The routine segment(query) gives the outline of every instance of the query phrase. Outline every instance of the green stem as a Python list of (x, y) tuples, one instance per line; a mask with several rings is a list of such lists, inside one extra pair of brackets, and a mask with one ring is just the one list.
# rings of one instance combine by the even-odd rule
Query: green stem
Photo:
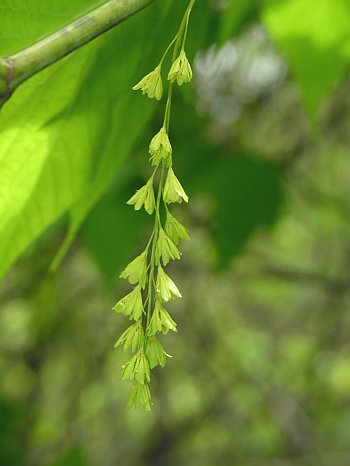
[[(160, 207), (161, 197), (164, 181), (165, 170), (163, 166), (161, 170), (158, 192), (157, 194), (156, 207), (155, 218), (153, 232), (153, 238), (151, 256), (150, 262), (151, 266), (150, 271), (148, 285), (148, 291), (147, 298), (148, 304), (147, 308), (147, 312), (146, 331), (149, 324), (151, 316), (152, 310), (152, 300), (154, 284), (154, 276), (156, 264), (156, 248), (158, 237), (159, 232), (160, 212)], [(145, 347), (147, 343), (147, 339), (145, 340)]]
[(9, 99), (14, 90), (25, 81), (50, 65), (58, 61), (117, 25), (129, 17), (141, 10), (156, 0), (110, 0), (58, 31), (28, 47), (10, 56), (0, 58), (0, 106)]
[[(154, 290), (154, 299), (157, 299), (156, 292), (156, 287), (154, 278), (156, 266), (156, 247), (159, 234), (159, 229), (161, 228), (160, 211), (160, 206), (164, 183), (165, 169), (162, 165), (161, 171), (156, 203), (156, 208), (154, 226), (152, 236), (152, 247), (150, 263), (150, 270), (148, 284), (148, 291), (146, 300), (147, 304), (147, 314), (145, 332), (145, 336), (150, 322), (152, 311), (152, 306), (153, 288)], [(165, 52), (161, 60), (160, 65), (161, 65), (165, 57), (174, 43), (175, 42), (172, 59), (172, 63), (176, 60), (182, 39), (182, 46), (186, 38), (189, 18), (192, 8), (196, 0), (191, 0), (186, 10), (177, 34)], [(170, 82), (169, 85), (163, 126), (168, 134), (169, 131), (171, 107), (174, 83)], [(144, 350), (147, 346), (147, 336), (144, 342)]]
[(163, 62), (169, 51), (173, 45), (174, 43), (177, 39), (177, 35), (176, 35), (167, 48), (162, 57), (160, 61), (159, 66), (162, 66)]
[[(183, 39), (182, 44), (184, 46), (184, 29), (186, 34), (187, 30), (189, 18), (191, 12), (194, 4), (196, 0), (191, 0), (187, 8), (179, 28), (176, 38), (172, 60), (172, 64), (176, 60), (180, 46), (181, 39)], [(169, 85), (168, 94), (165, 113), (163, 125), (167, 132), (169, 132), (170, 120), (172, 99), (174, 83), (170, 81)]]
[(185, 30), (184, 32), (182, 44), (182, 50), (184, 49), (186, 41), (188, 29), (190, 14), (191, 16), (192, 9), (196, 0), (192, 0), (189, 5), (186, 14), (187, 12), (186, 21)]

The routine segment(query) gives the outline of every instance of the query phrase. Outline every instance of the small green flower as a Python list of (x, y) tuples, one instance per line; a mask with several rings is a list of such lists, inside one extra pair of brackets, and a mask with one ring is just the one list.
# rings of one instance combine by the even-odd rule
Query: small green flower
[(150, 159), (152, 166), (158, 166), (161, 162), (166, 167), (170, 167), (172, 162), (172, 147), (166, 130), (163, 126), (160, 130), (152, 139), (149, 148), (149, 152), (151, 156)]
[(166, 356), (170, 356), (164, 350), (164, 349), (159, 341), (155, 336), (152, 336), (147, 339), (146, 353), (149, 363), (151, 369), (152, 369), (159, 365), (162, 367), (164, 367), (166, 363)]
[(142, 348), (132, 357), (132, 359), (125, 364), (122, 371), (121, 376), (122, 380), (136, 380), (140, 384), (150, 383), (150, 367), (149, 362)]
[(162, 99), (163, 91), (163, 87), (161, 75), (161, 67), (158, 65), (152, 72), (148, 74), (137, 84), (131, 89), (136, 90), (141, 90), (143, 94), (145, 94), (150, 98), (154, 98), (158, 100)]
[(183, 241), (191, 239), (190, 238), (186, 229), (168, 210), (164, 231), (165, 230), (166, 233), (177, 246), (179, 242), (179, 241)]
[(142, 301), (141, 286), (139, 285), (134, 288), (134, 290), (121, 299), (113, 308), (113, 310), (126, 316), (129, 317), (130, 320), (133, 319), (138, 322), (144, 312), (143, 302)]
[(150, 412), (152, 403), (151, 400), (151, 396), (148, 384), (141, 384), (137, 383), (133, 386), (130, 398), (129, 396), (128, 408), (136, 408), (140, 407), (144, 408)]
[(158, 267), (158, 272), (156, 284), (156, 290), (160, 300), (166, 302), (173, 298), (177, 297), (181, 298), (182, 296), (176, 285), (164, 271), (160, 264)]
[(147, 249), (138, 256), (131, 262), (125, 268), (120, 275), (120, 277), (128, 280), (132, 284), (139, 283), (142, 288), (144, 288), (147, 282)]
[(160, 226), (159, 234), (157, 242), (156, 250), (156, 254), (159, 262), (161, 258), (164, 266), (168, 264), (170, 260), (180, 259), (181, 254), (177, 247), (173, 242), (166, 234)]
[(155, 305), (155, 306), (150, 322), (147, 332), (148, 335), (151, 336), (161, 332), (164, 334), (167, 334), (169, 330), (177, 332), (177, 325), (171, 317), (167, 311), (161, 304), (157, 299)]
[(185, 192), (182, 186), (171, 168), (169, 168), (163, 191), (163, 198), (166, 203), (182, 203), (182, 201), (188, 202), (188, 197)]
[(153, 185), (153, 176), (151, 176), (147, 183), (134, 194), (127, 203), (129, 205), (134, 205), (134, 210), (140, 210), (143, 205), (145, 209), (151, 216), (155, 209), (155, 199)]
[(130, 348), (133, 353), (139, 348), (141, 347), (144, 337), (144, 333), (141, 320), (140, 320), (128, 327), (118, 340), (114, 346), (116, 348), (123, 345), (124, 352)]
[(168, 79), (172, 82), (176, 81), (179, 86), (192, 80), (192, 70), (189, 62), (185, 52), (182, 48), (178, 58), (173, 62), (172, 66), (168, 75)]

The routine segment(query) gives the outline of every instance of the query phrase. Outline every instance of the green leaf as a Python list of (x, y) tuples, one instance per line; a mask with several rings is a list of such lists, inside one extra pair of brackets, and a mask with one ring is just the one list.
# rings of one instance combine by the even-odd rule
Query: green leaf
[[(96, 203), (113, 179), (152, 115), (156, 104), (130, 89), (145, 73), (154, 67), (169, 40), (174, 34), (184, 8), (180, 3), (169, 1), (163, 3), (159, 2), (130, 19), (112, 31), (35, 77), (20, 88), (5, 107), (0, 117), (0, 277), (22, 251), (67, 211), (71, 211), (71, 222), (69, 234), (61, 255), (62, 256), (91, 207)], [(82, 13), (87, 7), (91, 8), (96, 2), (70, 2), (75, 5), (69, 7), (67, 3), (36, 1), (32, 2), (22, 15), (7, 2), (1, 8), (6, 26), (4, 30), (8, 38), (3, 45), (2, 51), (10, 51), (10, 43), (14, 47), (25, 45), (24, 40), (11, 38), (19, 30), (24, 31), (25, 40), (30, 42), (39, 35), (47, 34), (52, 29), (67, 23), (73, 14)], [(28, 24), (33, 16), (33, 33)]]
[[(75, 204), (71, 210), (71, 220), (68, 234), (65, 241), (54, 262), (53, 266), (58, 265), (65, 254), (87, 214), (111, 182), (116, 172), (120, 168), (134, 141), (137, 140), (152, 115), (155, 108), (155, 103), (150, 101), (140, 94), (136, 95), (119, 95), (118, 106), (114, 115), (114, 126), (110, 128), (109, 139), (104, 142), (104, 153), (97, 170), (86, 193)], [(169, 38), (173, 37), (184, 11), (184, 5), (175, 1), (167, 1), (160, 7), (147, 10), (146, 20), (139, 16), (133, 19), (133, 30), (129, 22), (121, 27), (128, 28), (129, 34), (138, 50), (140, 58), (137, 68), (138, 75), (133, 82), (129, 73), (124, 77), (130, 87), (130, 82), (135, 83), (148, 72), (153, 69), (169, 42)], [(196, 20), (199, 24), (198, 28), (192, 27), (191, 34), (191, 44), (197, 44), (205, 33), (207, 22), (198, 13), (196, 8), (191, 20), (192, 25)], [(99, 62), (96, 68), (104, 70), (105, 76), (108, 76), (108, 70), (111, 66), (115, 52), (115, 44), (107, 52), (107, 57), (99, 56)], [(112, 66), (112, 72), (110, 78), (110, 84), (113, 88), (115, 82), (122, 79), (121, 75), (115, 76), (115, 67)], [(130, 59), (134, 54), (130, 49), (129, 43), (127, 51), (130, 65), (135, 64), (135, 60)], [(154, 29), (153, 25), (161, 20), (156, 34), (150, 35), (150, 31)], [(119, 154), (125, 154), (118, 158), (117, 165), (115, 158), (116, 147)], [(172, 24), (173, 32), (169, 34), (169, 24)], [(144, 37), (139, 36), (140, 32), (144, 27)], [(97, 85), (95, 90), (100, 94), (100, 89)]]
[(221, 163), (217, 163), (216, 167), (212, 167), (211, 173), (207, 174), (205, 184), (202, 185), (203, 192), (211, 194), (216, 204), (214, 223), (214, 232), (220, 265), (225, 266), (233, 256), (238, 254), (253, 234), (260, 229), (272, 226), (278, 215), (282, 199), (282, 190), (279, 171), (273, 164), (255, 156), (248, 154), (240, 153), (231, 158), (221, 157)]
[[(217, 250), (218, 262), (221, 267), (226, 266), (231, 258), (239, 253), (255, 232), (272, 226), (277, 218), (283, 201), (284, 195), (280, 170), (272, 163), (257, 155), (237, 149), (231, 154), (227, 149), (209, 144), (201, 137), (200, 121), (184, 108), (181, 118), (176, 119), (177, 133), (182, 134), (182, 142), (177, 143), (175, 170), (181, 180), (190, 198), (204, 195), (205, 199), (209, 198), (214, 207), (212, 220), (213, 224), (213, 236)], [(192, 144), (186, 144), (190, 139)]]
[(72, 447), (71, 449), (64, 453), (57, 459), (50, 463), (50, 466), (86, 466), (87, 464), (83, 450), (79, 445)]
[(307, 110), (313, 115), (324, 97), (329, 93), (334, 85), (345, 73), (350, 57), (350, 38), (349, 34), (350, 12), (350, 3), (346, 0), (289, 0), (278, 2), (271, 0), (267, 0), (263, 13), (263, 20), (275, 42), (285, 56), (295, 79), (300, 87)]
[(223, 12), (219, 29), (218, 38), (218, 42), (221, 44), (233, 37), (237, 32), (240, 27), (245, 20), (254, 10), (257, 6), (257, 0), (230, 0), (230, 1), (227, 7)]
[(36, 41), (40, 38), (49, 34), (67, 24), (73, 19), (85, 13), (104, 2), (100, 0), (31, 0), (30, 2), (7, 0), (1, 0), (0, 12), (1, 22), (0, 51), (0, 55), (4, 56), (14, 52)]
[[(86, 219), (82, 228), (82, 235), (84, 242), (106, 279), (108, 283), (112, 283), (129, 261), (136, 249), (140, 235), (143, 232), (146, 225), (150, 225), (150, 217), (144, 212), (133, 212), (131, 208), (125, 202), (133, 191), (130, 188), (130, 174), (121, 169), (113, 190), (108, 191), (94, 207)], [(135, 185), (135, 190), (144, 182), (139, 180)]]
[(23, 405), (19, 403), (17, 404), (1, 396), (0, 401), (0, 464), (8, 466), (15, 466), (23, 463), (25, 455), (25, 445), (21, 437), (25, 425), (29, 425), (30, 419), (27, 411), (23, 409)]
[[(72, 201), (88, 182), (87, 158), (85, 154), (89, 142), (84, 138), (79, 138), (77, 130), (86, 135), (86, 128), (81, 118), (75, 113), (73, 104), (75, 96), (79, 90), (83, 68), (89, 65), (89, 48), (79, 52), (70, 60), (59, 63), (31, 81), (17, 92), (2, 112), (0, 120), (0, 273), (1, 276), (20, 252), (69, 207)], [(56, 118), (63, 111), (66, 118)]]

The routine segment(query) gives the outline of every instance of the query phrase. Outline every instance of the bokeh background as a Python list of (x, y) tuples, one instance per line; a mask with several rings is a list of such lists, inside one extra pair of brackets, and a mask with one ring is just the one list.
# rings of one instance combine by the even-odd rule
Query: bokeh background
[[(129, 288), (117, 277), (124, 265), (142, 249), (150, 229), (149, 217), (126, 206), (125, 202), (148, 176), (147, 151), (148, 140), (158, 129), (163, 109), (155, 106), (128, 155), (99, 201), (94, 205), (57, 272), (47, 271), (65, 236), (67, 221), (65, 215), (48, 228), (9, 269), (0, 285), (0, 466), (213, 466), (348, 466), (350, 462), (350, 161), (349, 156), (350, 128), (349, 29), (350, 9), (346, 0), (214, 1), (198, 1), (189, 33), (189, 46), (194, 62), (194, 85), (176, 92), (172, 125), (175, 169), (191, 199), (190, 205), (177, 207), (176, 213), (190, 229), (191, 241), (184, 245), (182, 261), (170, 264), (169, 271), (184, 297), (168, 306), (178, 325), (178, 333), (163, 337), (164, 348), (173, 356), (164, 369), (155, 369), (152, 381), (154, 407), (150, 413), (125, 409), (130, 387), (119, 379), (120, 368), (126, 356), (112, 347), (128, 323), (110, 309)], [(139, 15), (151, 24), (148, 35), (152, 36), (153, 7)], [(179, 2), (168, 26), (176, 31), (175, 17), (187, 4)], [(133, 17), (123, 28), (124, 35), (138, 23)], [(130, 92), (127, 83), (121, 87), (140, 103), (143, 97)], [(118, 31), (107, 34), (112, 46)], [(134, 82), (139, 78), (140, 70), (133, 71)], [(136, 129), (140, 121), (135, 117), (132, 123)], [(145, 70), (154, 64), (142, 63)]]

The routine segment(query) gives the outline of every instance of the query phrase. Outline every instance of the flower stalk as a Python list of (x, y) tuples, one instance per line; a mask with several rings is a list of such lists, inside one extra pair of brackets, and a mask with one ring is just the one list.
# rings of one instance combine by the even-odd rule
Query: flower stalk
[[(169, 204), (187, 202), (189, 198), (173, 170), (173, 151), (169, 136), (172, 96), (175, 83), (181, 85), (192, 80), (192, 71), (184, 50), (190, 14), (196, 0), (191, 0), (182, 19), (178, 32), (166, 50), (156, 68), (139, 81), (133, 88), (153, 99), (160, 100), (163, 95), (162, 67), (164, 59), (173, 46), (172, 64), (168, 74), (168, 89), (163, 124), (161, 128), (151, 141), (149, 146), (150, 164), (155, 168), (148, 182), (133, 195), (127, 203), (139, 211), (143, 206), (147, 213), (154, 216), (154, 223), (150, 239), (145, 250), (126, 266), (120, 276), (136, 287), (112, 308), (135, 322), (126, 329), (115, 345), (133, 353), (131, 358), (123, 367), (122, 380), (130, 380), (134, 382), (128, 405), (130, 407), (142, 407), (150, 411), (152, 403), (149, 387), (151, 376), (151, 370), (158, 366), (165, 367), (167, 354), (158, 338), (158, 334), (166, 334), (170, 331), (177, 332), (177, 325), (163, 305), (172, 299), (181, 298), (180, 290), (163, 269), (171, 260), (180, 259), (181, 253), (178, 248), (179, 242), (190, 239), (186, 229), (173, 215), (169, 209)], [(157, 191), (154, 195), (154, 186), (158, 180)]]

